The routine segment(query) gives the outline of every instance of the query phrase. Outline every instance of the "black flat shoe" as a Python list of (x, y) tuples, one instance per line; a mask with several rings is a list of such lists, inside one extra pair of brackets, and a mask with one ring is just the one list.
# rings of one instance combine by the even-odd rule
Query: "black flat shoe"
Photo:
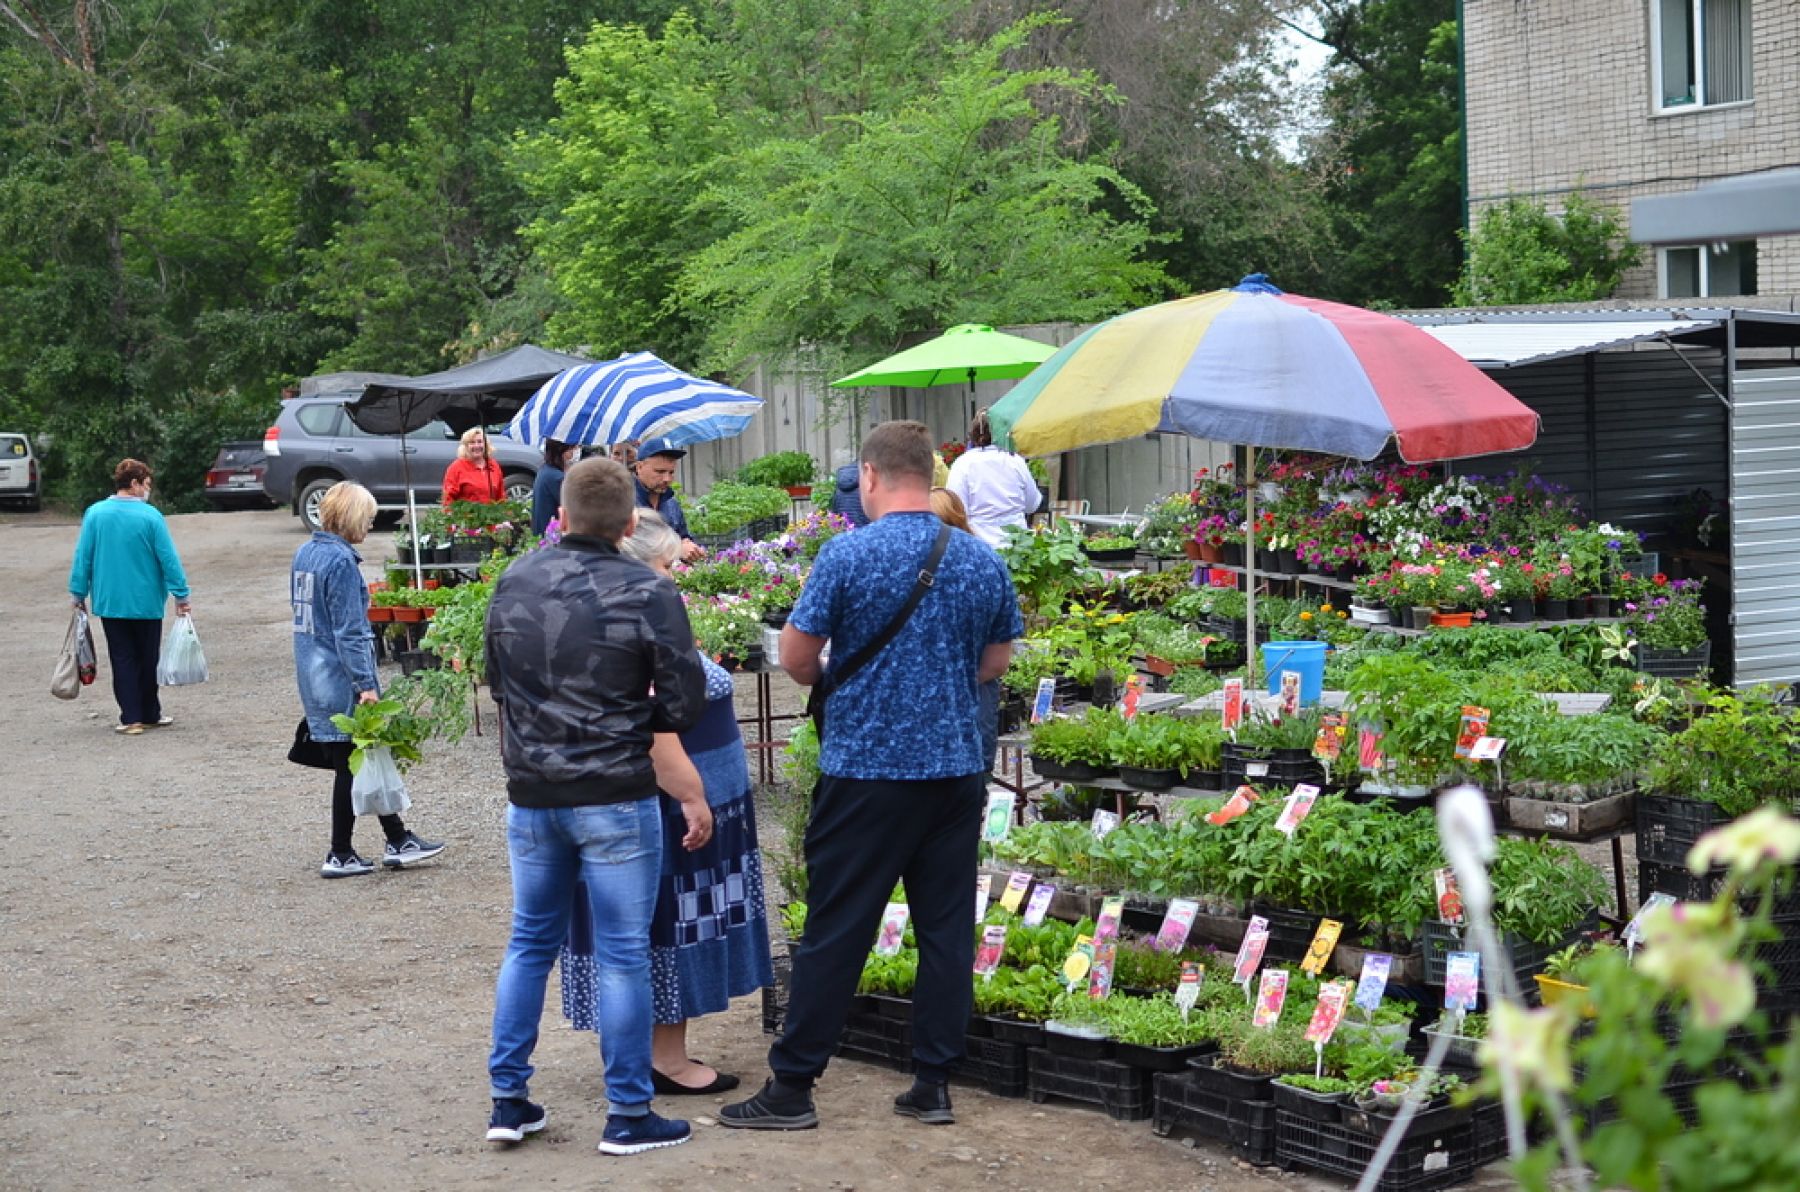
[(739, 1088), (740, 1080), (739, 1076), (715, 1072), (715, 1077), (708, 1085), (698, 1087), (685, 1085), (653, 1069), (653, 1087), (656, 1094), (666, 1096), (689, 1096), (706, 1095), (726, 1092)]

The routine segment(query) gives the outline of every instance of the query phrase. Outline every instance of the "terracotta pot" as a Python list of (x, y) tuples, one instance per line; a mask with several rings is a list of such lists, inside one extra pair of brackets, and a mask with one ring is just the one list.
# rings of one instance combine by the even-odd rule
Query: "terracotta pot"
[(1430, 616), (1430, 624), (1434, 627), (1446, 627), (1463, 628), (1472, 626), (1473, 612), (1432, 612)]
[(812, 485), (799, 485), (795, 486), (787, 486), (785, 489), (787, 495), (794, 499), (810, 499), (812, 491)]
[(368, 620), (372, 623), (384, 623), (392, 621), (394, 609), (392, 606), (379, 606), (371, 605), (368, 610)]
[(396, 606), (391, 608), (392, 620), (396, 622), (409, 623), (424, 621), (425, 608)]

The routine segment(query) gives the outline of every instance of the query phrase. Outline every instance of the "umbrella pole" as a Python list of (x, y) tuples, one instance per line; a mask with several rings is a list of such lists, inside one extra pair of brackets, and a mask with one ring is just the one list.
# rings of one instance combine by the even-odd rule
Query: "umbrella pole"
[(1245, 477), (1246, 487), (1246, 513), (1247, 517), (1245, 547), (1246, 621), (1246, 660), (1248, 684), (1252, 693), (1256, 689), (1258, 651), (1256, 637), (1256, 570), (1255, 566), (1256, 522), (1255, 499), (1256, 490), (1255, 469), (1255, 445), (1247, 445)]
[(413, 545), (413, 565), (410, 569), (415, 590), (423, 588), (423, 567), (418, 550), (419, 542), (415, 495), (410, 480), (409, 458), (406, 449), (406, 437), (403, 431), (401, 435), (401, 463), (403, 475), (403, 486), (406, 492), (408, 512), (408, 524), (411, 531), (411, 541)]

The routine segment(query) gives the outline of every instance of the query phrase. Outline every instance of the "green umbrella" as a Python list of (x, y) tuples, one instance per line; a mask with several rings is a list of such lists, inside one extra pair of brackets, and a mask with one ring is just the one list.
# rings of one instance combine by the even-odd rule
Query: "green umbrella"
[(953, 326), (940, 335), (830, 383), (832, 387), (870, 387), (879, 386), (926, 387), (968, 381), (972, 417), (974, 385), (978, 381), (1023, 378), (1057, 351), (1054, 346), (995, 330), (989, 325), (964, 324)]

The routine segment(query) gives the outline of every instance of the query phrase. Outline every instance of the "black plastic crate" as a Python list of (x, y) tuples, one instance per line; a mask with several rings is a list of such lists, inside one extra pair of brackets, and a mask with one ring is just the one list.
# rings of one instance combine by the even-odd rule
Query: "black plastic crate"
[(785, 1021), (791, 981), (791, 960), (785, 951), (776, 951), (772, 956), (772, 981), (761, 990), (762, 1027), (765, 1034), (779, 1034)]
[[(1469, 1179), (1476, 1165), (1475, 1126), (1468, 1120), (1459, 1125), (1441, 1130), (1410, 1129), (1376, 1186), (1378, 1192), (1422, 1192), (1454, 1186)], [(1380, 1134), (1366, 1133), (1345, 1125), (1317, 1122), (1279, 1109), (1276, 1113), (1276, 1160), (1286, 1169), (1303, 1168), (1357, 1180), (1363, 1176), (1383, 1141)]]
[(1114, 1061), (1078, 1059), (1054, 1054), (1045, 1049), (1031, 1048), (1026, 1053), (1028, 1075), (1027, 1090), (1032, 1101), (1038, 1103), (1054, 1097), (1097, 1106), (1115, 1120), (1132, 1121), (1150, 1118), (1154, 1112), (1149, 1073)]
[(1483, 1102), (1476, 1106), (1472, 1121), (1474, 1150), (1473, 1161), (1477, 1167), (1506, 1158), (1508, 1149), (1504, 1106), (1498, 1102)]
[(1267, 918), (1269, 934), (1264, 956), (1270, 961), (1287, 962), (1298, 962), (1306, 956), (1322, 917), (1308, 912), (1257, 904), (1252, 907), (1252, 913)]
[(1245, 1102), (1212, 1092), (1196, 1083), (1190, 1073), (1162, 1073), (1154, 1076), (1152, 1128), (1161, 1137), (1179, 1132), (1227, 1142), (1238, 1157), (1256, 1166), (1269, 1166), (1275, 1162), (1275, 1106), (1273, 1102)]
[(955, 1078), (981, 1087), (993, 1094), (1006, 1097), (1024, 1097), (1027, 1092), (1028, 1073), (1024, 1046), (979, 1036), (967, 1036), (967, 1056), (954, 1071)]
[(1673, 796), (1644, 793), (1639, 796), (1636, 812), (1636, 847), (1638, 860), (1684, 866), (1688, 850), (1708, 831), (1727, 822), (1729, 818), (1713, 803)]
[(1302, 783), (1309, 783), (1323, 787), (1326, 781), (1323, 765), (1309, 755), (1289, 758), (1271, 756), (1254, 747), (1227, 742), (1223, 747), (1221, 761), (1222, 787), (1229, 791), (1246, 782), (1259, 788), (1290, 787)]
[[(1504, 933), (1501, 942), (1508, 954), (1521, 996), (1530, 1004), (1538, 1003), (1538, 991), (1533, 976), (1542, 971), (1549, 958), (1596, 929), (1598, 925), (1597, 911), (1590, 910), (1587, 916), (1562, 938), (1547, 944), (1539, 944), (1512, 933)], [(1474, 949), (1465, 939), (1464, 927), (1429, 919), (1420, 926), (1426, 985), (1440, 986), (1445, 985), (1448, 953)]]
[(910, 1023), (872, 1012), (860, 1012), (849, 1017), (840, 1039), (837, 1053), (840, 1057), (909, 1070), (912, 1066), (912, 1029)]
[[(1715, 898), (1723, 887), (1726, 874), (1724, 869), (1716, 869), (1704, 875), (1695, 875), (1683, 861), (1669, 863), (1640, 860), (1638, 888), (1639, 905), (1653, 893), (1666, 893), (1680, 901), (1707, 902)], [(1790, 878), (1787, 888), (1777, 892), (1772, 904), (1772, 914), (1778, 925), (1788, 934), (1800, 934), (1800, 883)], [(1739, 901), (1748, 911), (1760, 904), (1760, 895), (1746, 895)]]

